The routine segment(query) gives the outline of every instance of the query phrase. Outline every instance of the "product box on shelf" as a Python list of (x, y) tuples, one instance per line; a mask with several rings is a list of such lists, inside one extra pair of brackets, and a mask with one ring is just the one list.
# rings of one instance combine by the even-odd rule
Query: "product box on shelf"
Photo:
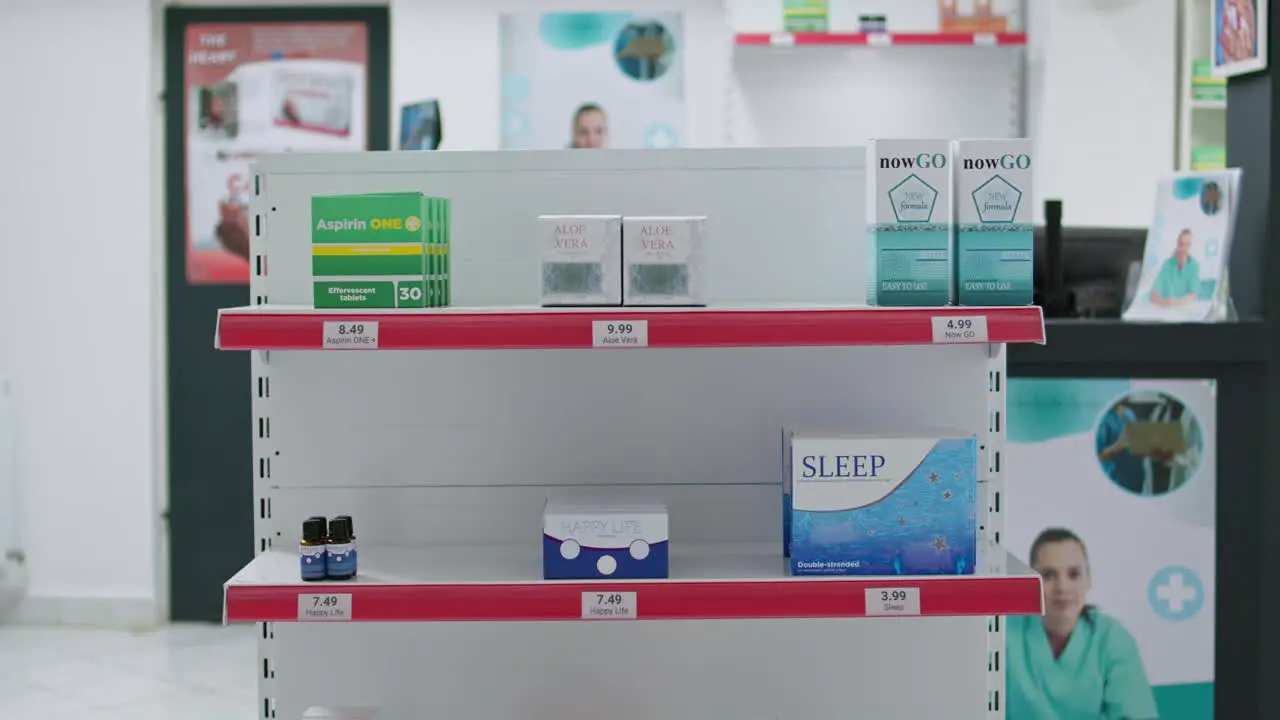
[(956, 280), (958, 304), (972, 306), (1020, 306), (1032, 304), (1034, 289), (1034, 249), (1032, 175), (1032, 147), (1029, 139), (955, 140), (954, 168), (957, 202)]
[(544, 508), (543, 523), (543, 556), (544, 578), (549, 580), (613, 578), (628, 579), (666, 578), (668, 574), (668, 514), (665, 505), (654, 503), (596, 503), (548, 500)]
[(887, 306), (945, 306), (953, 301), (953, 275), (951, 265), (953, 252), (952, 177), (949, 166), (951, 148), (948, 140), (909, 140), (875, 139), (868, 142), (867, 183), (867, 304)]
[(976, 564), (978, 451), (976, 439), (957, 433), (946, 437), (872, 436), (792, 433), (788, 439), (791, 493), (790, 562), (793, 575), (949, 575), (973, 574)]
[(702, 306), (706, 304), (706, 263), (707, 217), (624, 217), (623, 222), (623, 304), (635, 306)]
[(617, 215), (548, 215), (538, 217), (541, 264), (541, 305), (546, 306), (618, 306), (622, 299), (622, 217)]
[(450, 249), (451, 245), (451, 201), (447, 198), (426, 197), (427, 233), (425, 251), (425, 279), (428, 307), (448, 307), (451, 303)]
[(428, 260), (441, 254), (447, 258), (447, 200), (425, 197), (419, 193), (395, 193), (312, 197), (311, 202), (313, 302), (316, 308), (350, 309), (435, 307), (444, 304), (440, 290), (433, 283), (441, 282), (436, 272), (440, 264)]

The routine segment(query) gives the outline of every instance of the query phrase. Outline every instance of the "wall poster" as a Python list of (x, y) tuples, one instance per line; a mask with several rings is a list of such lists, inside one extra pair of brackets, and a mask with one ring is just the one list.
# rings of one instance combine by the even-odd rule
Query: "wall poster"
[(502, 149), (612, 148), (665, 148), (681, 146), (685, 128), (683, 15), (674, 12), (640, 13), (557, 13), (504, 14), (501, 19), (502, 115)]
[(367, 26), (361, 22), (259, 23), (189, 24), (185, 33), (186, 218), (186, 278), (190, 284), (247, 284), (249, 277), (249, 231), (248, 202), (251, 191), (250, 164), (261, 153), (296, 151), (331, 152), (367, 149), (366, 71), (368, 60)]
[(1044, 579), (1045, 617), (1009, 617), (1006, 626), (1006, 708), (1008, 720), (1159, 718), (1163, 720), (1208, 720), (1213, 717), (1215, 588), (1216, 401), (1212, 380), (1019, 379), (1008, 382), (1006, 520), (1003, 544), (1038, 570)]

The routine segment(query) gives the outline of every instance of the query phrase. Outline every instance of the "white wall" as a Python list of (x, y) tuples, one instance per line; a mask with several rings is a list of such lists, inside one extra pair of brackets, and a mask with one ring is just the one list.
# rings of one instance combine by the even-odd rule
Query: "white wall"
[(151, 38), (148, 0), (4, 0), (0, 25), (0, 67), (5, 67), (5, 112), (0, 115), (0, 218), (0, 374), (10, 375), (17, 419), (16, 453), (22, 500), (20, 523), (30, 571), (31, 595), (22, 612), (31, 620), (125, 625), (144, 624), (153, 618), (156, 598), (153, 409), (153, 265), (151, 181)]

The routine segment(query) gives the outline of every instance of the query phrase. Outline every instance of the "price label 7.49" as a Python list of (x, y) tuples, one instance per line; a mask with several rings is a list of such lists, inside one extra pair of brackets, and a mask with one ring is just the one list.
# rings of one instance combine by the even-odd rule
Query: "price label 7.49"
[(932, 342), (936, 344), (967, 343), (988, 343), (988, 336), (987, 317), (982, 315), (972, 316), (959, 316), (943, 315), (932, 317)]
[(298, 594), (298, 622), (343, 622), (352, 620), (352, 595), (348, 593), (330, 593), (326, 594)]
[(866, 616), (917, 616), (921, 614), (920, 593), (919, 588), (905, 587), (869, 588), (865, 590)]
[(601, 591), (582, 592), (582, 619), (625, 619), (629, 620), (637, 618), (637, 592)]
[(648, 320), (599, 320), (592, 322), (593, 348), (630, 348), (647, 347), (649, 343), (648, 334)]
[(323, 349), (377, 349), (379, 342), (379, 323), (375, 321), (354, 321), (348, 322), (326, 321), (323, 325)]

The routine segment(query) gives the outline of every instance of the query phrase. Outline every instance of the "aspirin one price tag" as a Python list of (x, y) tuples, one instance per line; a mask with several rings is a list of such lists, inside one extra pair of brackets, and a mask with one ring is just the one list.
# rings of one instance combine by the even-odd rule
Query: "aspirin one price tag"
[(298, 599), (298, 622), (346, 622), (352, 620), (352, 593), (329, 593), (327, 594), (299, 594)]
[(932, 317), (932, 342), (936, 344), (963, 343), (988, 343), (988, 333), (987, 318), (983, 316), (954, 316), (945, 315)]
[(790, 33), (774, 33), (770, 35), (770, 43), (772, 46), (787, 47), (795, 46), (795, 36)]
[(342, 322), (326, 321), (323, 325), (323, 349), (379, 349), (379, 323), (375, 321), (364, 321)]
[(921, 614), (920, 592), (919, 588), (870, 588), (865, 590), (866, 616), (917, 616)]
[(648, 332), (648, 324), (646, 320), (601, 320), (592, 322), (593, 342), (593, 348), (632, 348), (647, 347), (649, 343)]
[(632, 620), (637, 618), (637, 592), (602, 591), (582, 592), (582, 618), (596, 620)]
[(973, 44), (980, 46), (993, 46), (997, 44), (997, 37), (994, 33), (984, 32), (974, 33), (973, 40)]
[(882, 47), (886, 47), (892, 45), (892, 37), (889, 33), (881, 32), (867, 33), (867, 43), (869, 46)]

